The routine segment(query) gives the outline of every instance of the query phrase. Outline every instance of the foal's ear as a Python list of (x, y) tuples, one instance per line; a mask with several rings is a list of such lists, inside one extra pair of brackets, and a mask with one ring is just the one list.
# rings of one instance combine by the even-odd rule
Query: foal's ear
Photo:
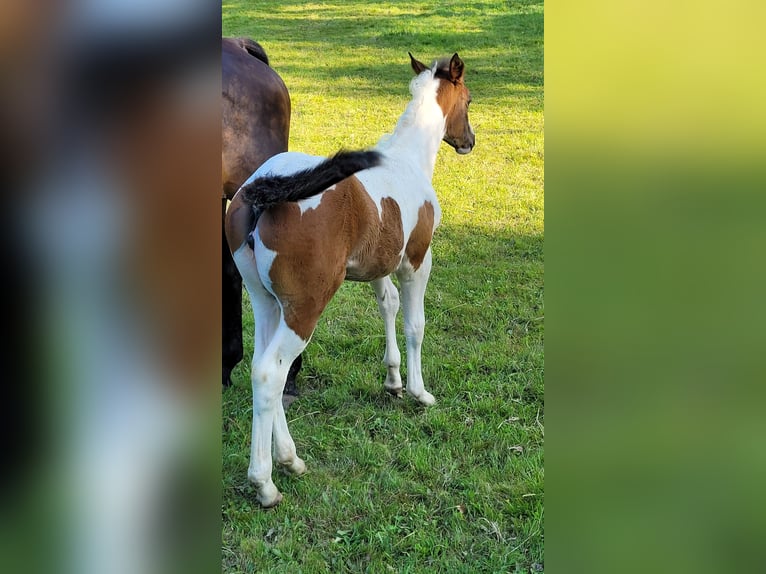
[(415, 59), (409, 51), (408, 53), (411, 59), (411, 65), (416, 75), (421, 73), (428, 68), (421, 62)]
[(449, 72), (451, 81), (456, 82), (462, 78), (464, 70), (464, 64), (456, 52), (451, 58)]

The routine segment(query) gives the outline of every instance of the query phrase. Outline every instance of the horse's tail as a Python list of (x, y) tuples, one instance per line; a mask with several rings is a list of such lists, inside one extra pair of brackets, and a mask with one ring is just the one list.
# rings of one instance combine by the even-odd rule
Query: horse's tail
[(289, 175), (267, 175), (257, 178), (251, 182), (242, 186), (239, 191), (244, 202), (252, 205), (259, 210), (275, 205), (287, 202), (295, 202), (315, 196), (335, 184), (359, 171), (380, 165), (382, 157), (378, 151), (340, 151), (333, 156), (323, 161), (315, 167)]

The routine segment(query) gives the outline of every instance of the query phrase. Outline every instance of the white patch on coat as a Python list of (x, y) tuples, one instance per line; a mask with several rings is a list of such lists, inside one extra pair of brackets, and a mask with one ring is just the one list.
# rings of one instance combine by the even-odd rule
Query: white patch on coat
[(253, 234), (254, 244), (252, 249), (245, 243), (232, 253), (233, 259), (246, 285), (248, 284), (255, 285), (261, 283), (267, 291), (273, 295), (271, 280), (269, 275), (271, 267), (277, 255), (275, 251), (269, 249), (262, 243), (257, 227)]
[[(299, 207), (302, 215), (309, 210), (318, 208), (322, 201), (325, 192), (319, 194), (307, 199), (298, 202)], [(335, 189), (335, 184), (324, 191), (329, 191)]]

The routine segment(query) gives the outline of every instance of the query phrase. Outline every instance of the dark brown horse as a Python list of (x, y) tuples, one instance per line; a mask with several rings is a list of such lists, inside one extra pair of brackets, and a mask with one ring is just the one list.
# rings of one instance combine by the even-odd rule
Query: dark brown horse
[[(222, 38), (222, 91), (223, 101), (222, 124), (222, 214), (225, 219), (227, 203), (250, 175), (269, 158), (288, 149), (291, 106), (288, 90), (279, 75), (270, 67), (267, 55), (259, 44), (247, 38)], [(224, 385), (231, 384), (230, 373), (243, 356), (241, 308), (242, 280), (235, 266), (224, 232), (222, 256), (223, 260), (222, 295), (223, 344), (222, 371)], [(251, 208), (239, 209), (234, 205), (235, 216), (247, 222), (245, 226), (252, 229), (254, 214)], [(295, 394), (294, 379), (300, 366), (300, 356), (290, 371), (285, 393)]]

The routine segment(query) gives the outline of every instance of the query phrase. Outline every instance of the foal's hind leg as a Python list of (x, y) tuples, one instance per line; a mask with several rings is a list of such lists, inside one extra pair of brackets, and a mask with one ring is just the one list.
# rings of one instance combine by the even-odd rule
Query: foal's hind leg
[(277, 328), (272, 339), (260, 357), (254, 360), (251, 377), (253, 390), (253, 420), (250, 465), (248, 471), (248, 479), (255, 485), (259, 502), (265, 507), (270, 507), (279, 503), (282, 497), (272, 480), (272, 459), (271, 455), (272, 435), (274, 430), (275, 449), (278, 461), (282, 463), (295, 474), (301, 474), (305, 469), (305, 464), (295, 453), (295, 446), (289, 434), (281, 402), (281, 397), (288, 370), (293, 361), (305, 348), (306, 342), (297, 335), (282, 321)]
[[(251, 379), (253, 391), (253, 421), (251, 441), (251, 459), (247, 477), (256, 485), (258, 501), (265, 507), (275, 506), (282, 498), (271, 479), (271, 448), (273, 439), (277, 461), (294, 474), (300, 474), (305, 471), (305, 465), (296, 453), (294, 443), (289, 433), (281, 400), (282, 393), (289, 366), (306, 345), (281, 322), (281, 311), (276, 299), (264, 288), (259, 278), (252, 250), (244, 244), (233, 255), (249, 293), (255, 321), (254, 351), (251, 372)], [(280, 332), (280, 327), (287, 329), (288, 333)]]
[(435, 403), (435, 399), (424, 387), (421, 369), (421, 351), (424, 334), (425, 321), (424, 304), (424, 296), (432, 264), (430, 248), (426, 253), (422, 263), (418, 269), (413, 271), (403, 271), (399, 275), (402, 291), (402, 299), (404, 319), (404, 325), (407, 349), (407, 383), (406, 390), (420, 402), (427, 406)]
[(254, 338), (254, 350), (253, 361), (258, 360), (273, 337), (280, 320), (280, 308), (273, 296), (264, 289), (259, 277), (253, 252), (247, 245), (243, 245), (232, 254), (232, 255), (249, 295), (253, 312), (255, 329)]
[(302, 475), (306, 470), (305, 462), (297, 455), (295, 444), (288, 429), (283, 402), (284, 401), (280, 400), (277, 402), (273, 428), (273, 433), (274, 455), (278, 464), (291, 474), (296, 475)]
[(397, 345), (395, 327), (396, 315), (399, 309), (399, 293), (391, 280), (389, 276), (371, 282), (377, 298), (379, 310), (385, 324), (386, 348), (383, 360), (388, 372), (383, 387), (390, 393), (401, 398), (403, 386), (400, 375), (401, 356)]

